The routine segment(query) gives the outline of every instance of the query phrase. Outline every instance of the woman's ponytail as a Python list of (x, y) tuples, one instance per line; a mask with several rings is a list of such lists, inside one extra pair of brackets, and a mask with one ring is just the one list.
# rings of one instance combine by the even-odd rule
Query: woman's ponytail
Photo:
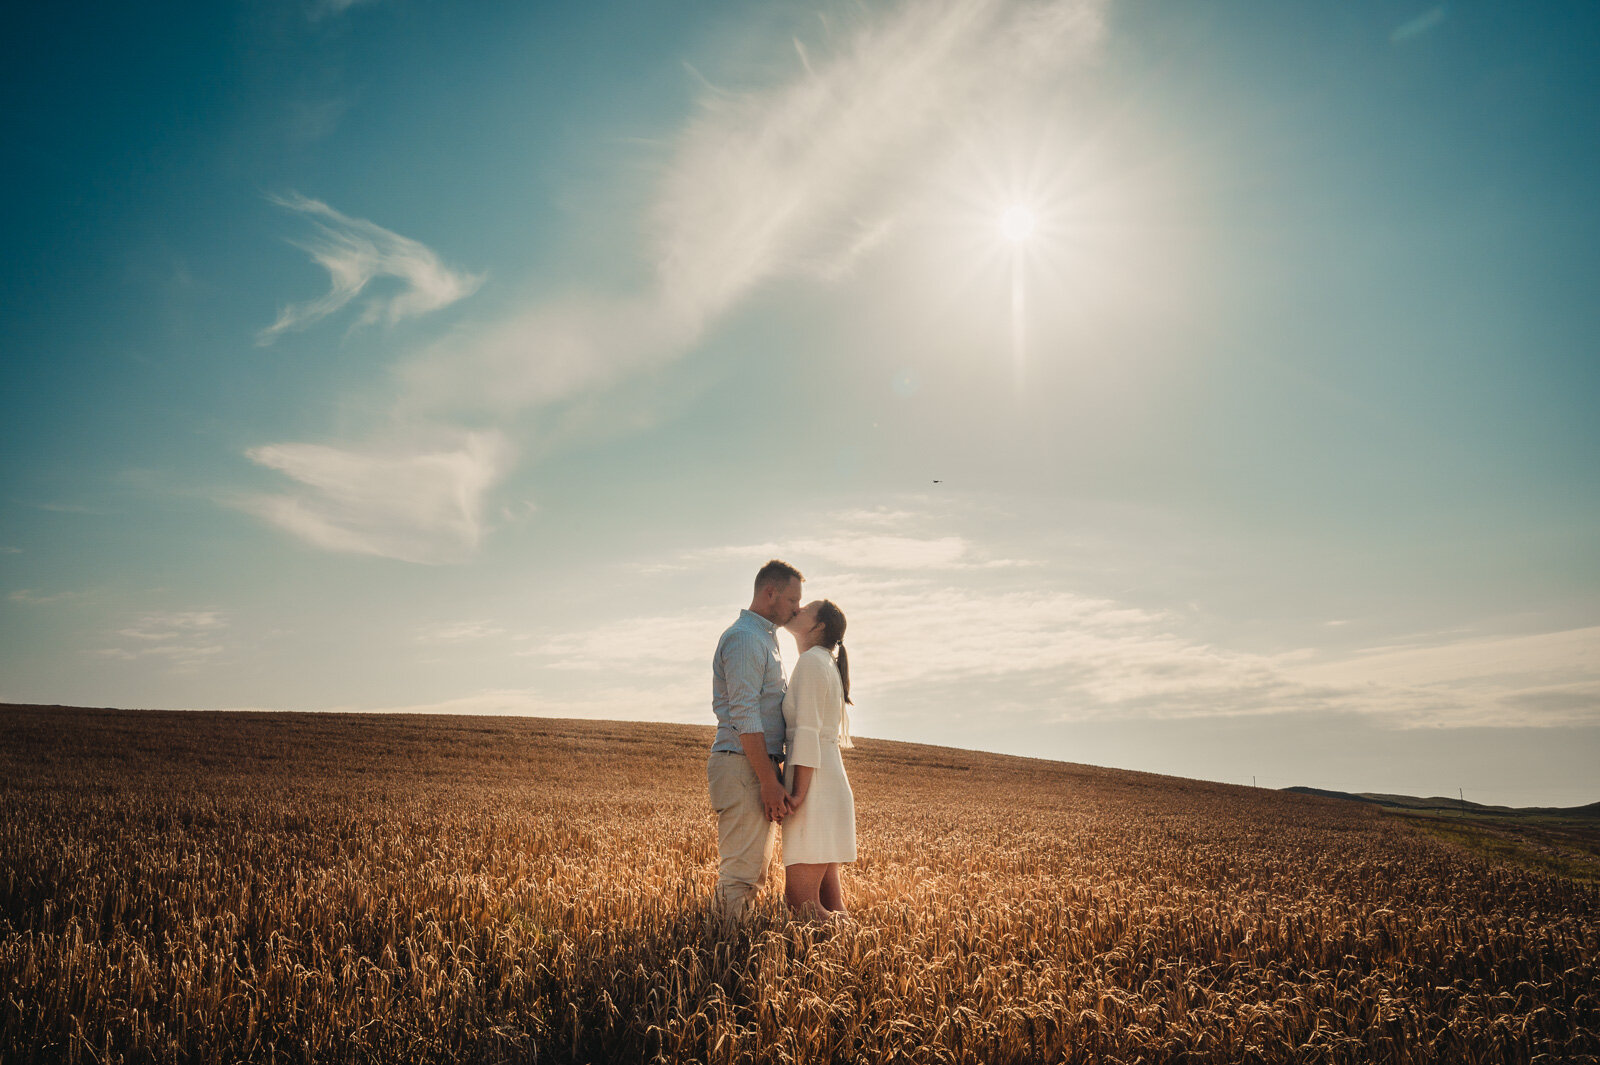
[(844, 695), (844, 702), (851, 705), (848, 657), (842, 642), (846, 631), (846, 620), (842, 611), (831, 600), (822, 600), (818, 608), (817, 619), (823, 626), (822, 645), (831, 651), (836, 651), (835, 661), (841, 681)]

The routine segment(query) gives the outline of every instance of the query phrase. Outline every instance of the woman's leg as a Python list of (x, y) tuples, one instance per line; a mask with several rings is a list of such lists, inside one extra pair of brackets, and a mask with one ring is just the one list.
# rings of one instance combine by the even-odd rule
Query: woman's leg
[(819, 889), (828, 866), (824, 864), (797, 863), (785, 866), (784, 894), (787, 904), (796, 916), (808, 920), (819, 920), (827, 916), (827, 912), (819, 899)]
[(842, 883), (842, 863), (836, 863), (826, 865), (819, 887), (819, 901), (823, 908), (834, 913), (845, 913), (847, 909)]

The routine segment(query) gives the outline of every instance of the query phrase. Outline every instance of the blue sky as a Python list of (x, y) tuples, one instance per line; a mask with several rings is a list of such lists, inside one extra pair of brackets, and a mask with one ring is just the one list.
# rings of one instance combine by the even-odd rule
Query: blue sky
[[(24, 15), (8, 55), (0, 338), (0, 700), (122, 706), (433, 710), (708, 721), (708, 655), (766, 557), (785, 556), (849, 614), (860, 733), (1268, 785), (1454, 794), (1492, 803), (1571, 805), (1600, 799), (1600, 355), (1600, 79), (1586, 50), (1600, 28), (1593, 4), (1153, 3), (1090, 0), (499, 5), (330, 2), (40, 10)], [(1012, 208), (1034, 223), (1022, 240), (1001, 232)]]

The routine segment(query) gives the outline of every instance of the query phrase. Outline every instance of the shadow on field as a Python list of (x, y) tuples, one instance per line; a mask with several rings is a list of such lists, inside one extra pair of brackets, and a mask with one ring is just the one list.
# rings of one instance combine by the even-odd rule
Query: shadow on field
[(747, 1045), (759, 1036), (759, 974), (774, 964), (784, 965), (798, 940), (807, 936), (802, 926), (792, 924), (786, 907), (769, 891), (742, 924), (728, 921), (709, 893), (677, 909), (649, 907), (639, 912), (635, 934), (590, 951), (601, 944), (573, 945), (579, 953), (549, 991), (553, 1013), (549, 1041), (541, 1049), (556, 1061), (691, 1061), (723, 1056), (726, 1039)]

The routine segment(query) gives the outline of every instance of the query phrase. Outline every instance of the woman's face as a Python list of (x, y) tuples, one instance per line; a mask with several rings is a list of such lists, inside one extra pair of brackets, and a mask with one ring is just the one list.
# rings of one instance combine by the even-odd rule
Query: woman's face
[(804, 637), (815, 635), (820, 626), (817, 616), (821, 601), (817, 600), (807, 604), (799, 610), (785, 627), (798, 639)]

